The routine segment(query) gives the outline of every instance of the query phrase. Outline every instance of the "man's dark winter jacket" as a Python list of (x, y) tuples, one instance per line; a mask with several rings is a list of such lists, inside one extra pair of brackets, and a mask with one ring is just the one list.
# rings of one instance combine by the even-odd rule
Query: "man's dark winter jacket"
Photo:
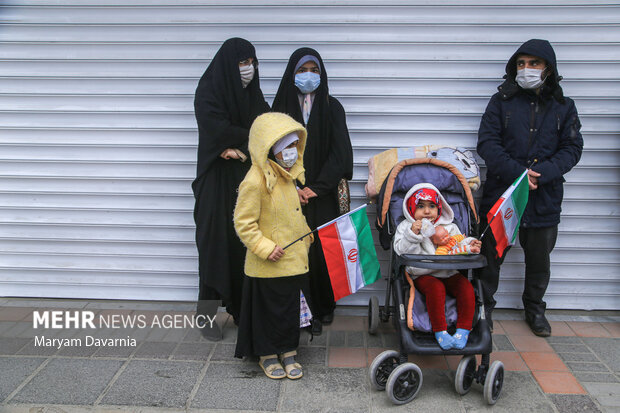
[[(482, 118), (478, 137), (477, 152), (486, 162), (487, 172), (481, 205), (481, 213), (485, 215), (500, 196), (533, 161), (538, 161), (531, 169), (540, 173), (538, 189), (530, 191), (528, 204), (521, 223), (525, 227), (545, 227), (559, 224), (563, 191), (563, 176), (575, 166), (581, 157), (583, 141), (580, 131), (581, 126), (575, 104), (570, 98), (564, 97), (559, 82), (562, 78), (558, 75), (555, 54), (552, 47), (546, 40), (533, 39), (523, 44), (506, 64), (506, 81), (498, 88), (499, 92), (492, 97)], [(551, 70), (539, 94), (534, 91), (520, 88), (515, 81), (517, 55), (525, 54), (543, 58)]]

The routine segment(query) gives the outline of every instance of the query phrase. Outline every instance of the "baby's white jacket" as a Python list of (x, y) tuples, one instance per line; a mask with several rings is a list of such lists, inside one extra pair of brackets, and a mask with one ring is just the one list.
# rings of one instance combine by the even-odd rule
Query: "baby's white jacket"
[[(435, 226), (441, 225), (447, 230), (450, 236), (461, 234), (457, 225), (453, 223), (454, 214), (452, 209), (443, 196), (436, 187), (428, 183), (421, 183), (414, 186), (409, 190), (404, 198), (402, 206), (405, 219), (398, 225), (393, 241), (393, 246), (394, 250), (398, 255), (409, 254), (435, 255), (436, 248), (430, 239), (419, 234), (414, 234), (411, 229), (411, 225), (415, 220), (410, 214), (406, 206), (408, 200), (418, 189), (427, 188), (434, 190), (439, 194), (442, 209), (441, 216), (436, 220)], [(456, 273), (456, 270), (423, 269), (407, 266), (406, 270), (414, 279), (421, 275), (429, 274), (439, 278), (448, 278)]]
[[(412, 222), (405, 218), (398, 226), (394, 238), (394, 250), (398, 255), (409, 254), (435, 255), (436, 247), (430, 239), (419, 234), (415, 234), (411, 229)], [(438, 278), (448, 278), (456, 273), (456, 270), (445, 270), (417, 268), (408, 266), (406, 270), (414, 279), (421, 275), (430, 274)], [(461, 233), (456, 224), (452, 223), (441, 225), (449, 232), (450, 236), (457, 235)]]

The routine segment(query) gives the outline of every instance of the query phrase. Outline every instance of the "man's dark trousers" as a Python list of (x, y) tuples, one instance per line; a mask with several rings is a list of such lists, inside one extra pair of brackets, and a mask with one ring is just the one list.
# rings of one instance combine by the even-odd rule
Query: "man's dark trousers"
[[(558, 225), (549, 227), (537, 228), (520, 227), (518, 236), (520, 245), (524, 251), (525, 259), (525, 282), (522, 300), (526, 314), (544, 314), (547, 305), (543, 300), (550, 278), (550, 254), (555, 245), (558, 231)], [(504, 253), (502, 258), (497, 258), (496, 243), (490, 228), (483, 238), (481, 253), (487, 258), (488, 266), (476, 271), (481, 280), (484, 296), (486, 314), (491, 313), (496, 304), (494, 296), (498, 288), (500, 268), (510, 247)], [(486, 228), (486, 217), (482, 216), (480, 228)]]

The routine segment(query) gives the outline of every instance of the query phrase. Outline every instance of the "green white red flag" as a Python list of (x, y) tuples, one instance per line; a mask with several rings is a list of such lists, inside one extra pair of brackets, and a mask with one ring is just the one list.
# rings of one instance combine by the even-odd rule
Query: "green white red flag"
[(365, 204), (317, 228), (323, 249), (334, 295), (335, 301), (354, 293), (361, 288), (377, 281), (380, 277), (380, 268), (366, 212), (366, 204)]
[(487, 220), (496, 241), (496, 250), (499, 258), (501, 258), (508, 247), (513, 245), (517, 235), (521, 219), (528, 201), (529, 193), (529, 187), (526, 169), (515, 181), (501, 196), (499, 200), (495, 203), (487, 215)]

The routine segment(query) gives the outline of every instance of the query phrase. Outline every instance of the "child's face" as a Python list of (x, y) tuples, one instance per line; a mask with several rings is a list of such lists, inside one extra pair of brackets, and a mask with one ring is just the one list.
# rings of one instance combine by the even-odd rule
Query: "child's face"
[(438, 210), (437, 205), (430, 201), (424, 200), (420, 200), (416, 207), (414, 215), (414, 220), (420, 220), (424, 218), (428, 219), (432, 222), (434, 222), (438, 216)]

